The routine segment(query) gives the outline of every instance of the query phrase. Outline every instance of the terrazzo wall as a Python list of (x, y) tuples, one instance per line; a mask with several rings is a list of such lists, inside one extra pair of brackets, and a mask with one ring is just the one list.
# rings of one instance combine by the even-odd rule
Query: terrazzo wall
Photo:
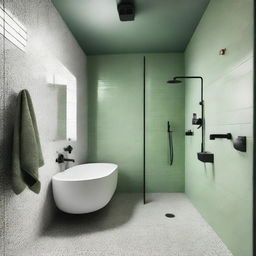
[[(0, 89), (0, 103), (0, 150), (0, 172), (1, 176), (0, 183), (0, 216), (1, 232), (0, 255), (19, 255), (20, 251), (39, 236), (47, 225), (55, 209), (51, 194), (51, 178), (60, 168), (55, 161), (57, 151), (62, 152), (64, 146), (71, 144), (74, 150), (70, 157), (74, 158), (77, 164), (85, 162), (87, 154), (87, 114), (86, 63), (86, 56), (82, 51), (52, 4), (50, 0), (22, 0), (18, 1), (10, 0), (5, 0), (4, 5), (6, 10), (10, 11), (26, 28), (28, 33), (27, 47), (25, 52), (17, 48), (14, 44), (0, 36)], [(10, 172), (12, 132), (15, 111), (14, 106), (17, 93), (24, 88), (29, 89), (33, 102), (38, 124), (45, 164), (39, 171), (40, 179), (42, 187), (39, 196), (27, 189), (19, 195), (15, 195), (10, 186)], [(49, 67), (53, 67), (57, 65), (63, 65), (77, 78), (77, 134), (78, 140), (73, 142), (63, 141), (54, 141), (56, 133), (56, 117), (53, 113), (57, 103), (56, 98), (46, 80)]]

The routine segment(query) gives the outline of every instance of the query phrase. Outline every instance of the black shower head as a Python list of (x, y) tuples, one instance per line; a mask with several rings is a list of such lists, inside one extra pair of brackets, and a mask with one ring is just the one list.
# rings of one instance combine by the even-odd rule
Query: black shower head
[(175, 78), (172, 79), (167, 81), (167, 83), (175, 84), (179, 83), (183, 82), (182, 81)]

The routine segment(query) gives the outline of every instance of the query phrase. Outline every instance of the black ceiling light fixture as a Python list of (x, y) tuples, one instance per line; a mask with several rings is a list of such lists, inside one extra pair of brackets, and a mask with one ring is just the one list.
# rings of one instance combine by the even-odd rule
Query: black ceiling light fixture
[(135, 18), (135, 6), (134, 1), (130, 0), (122, 0), (118, 3), (117, 7), (119, 15), (120, 21), (133, 21)]

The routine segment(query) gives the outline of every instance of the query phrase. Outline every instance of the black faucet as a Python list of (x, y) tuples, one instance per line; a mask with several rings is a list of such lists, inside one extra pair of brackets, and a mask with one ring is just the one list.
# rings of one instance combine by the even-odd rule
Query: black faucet
[(232, 134), (230, 133), (226, 133), (228, 134), (210, 134), (210, 140), (215, 140), (216, 138), (221, 139), (226, 139), (231, 140), (232, 138)]
[(63, 154), (59, 154), (57, 160), (56, 158), (56, 162), (60, 164), (60, 163), (69, 162), (75, 162), (75, 160), (73, 159), (68, 159), (64, 158), (64, 155)]

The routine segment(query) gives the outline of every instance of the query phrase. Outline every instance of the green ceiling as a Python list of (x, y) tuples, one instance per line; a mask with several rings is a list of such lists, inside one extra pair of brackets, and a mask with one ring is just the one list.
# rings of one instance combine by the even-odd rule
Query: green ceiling
[(81, 46), (87, 55), (102, 54), (131, 53), (149, 52), (183, 52), (185, 49), (198, 23), (208, 4), (209, 0), (135, 0), (136, 10), (135, 21), (127, 22), (121, 22), (118, 16), (116, 0), (52, 0), (56, 7)]

